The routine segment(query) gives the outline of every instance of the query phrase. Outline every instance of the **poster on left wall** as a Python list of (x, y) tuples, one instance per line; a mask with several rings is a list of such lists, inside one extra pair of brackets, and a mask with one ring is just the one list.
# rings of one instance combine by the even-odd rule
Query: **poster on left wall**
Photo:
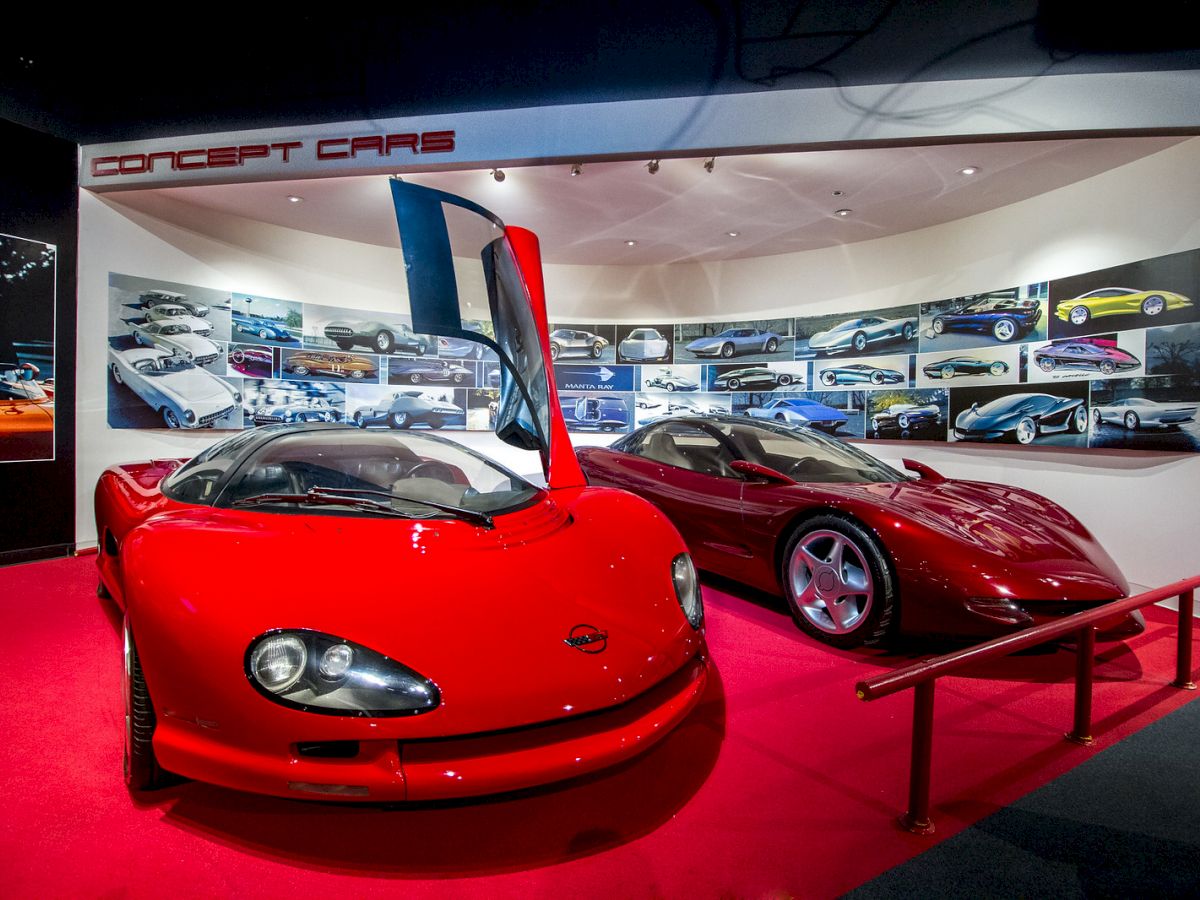
[(0, 234), (0, 462), (54, 460), (54, 350), (57, 248), (53, 245), (13, 235)]

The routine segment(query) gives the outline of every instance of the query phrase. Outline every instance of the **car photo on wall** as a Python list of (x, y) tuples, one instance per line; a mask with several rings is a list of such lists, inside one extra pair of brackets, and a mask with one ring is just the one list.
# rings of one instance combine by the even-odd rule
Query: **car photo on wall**
[(713, 391), (766, 391), (803, 386), (804, 378), (799, 372), (786, 370), (783, 366), (774, 367), (758, 366), (743, 368), (734, 368), (710, 366), (708, 370), (708, 390)]
[(998, 342), (1007, 343), (1030, 334), (1042, 318), (1042, 305), (1039, 301), (987, 296), (931, 316), (929, 327), (935, 337), (950, 332), (973, 332), (986, 335)]
[(208, 316), (210, 308), (207, 304), (191, 298), (187, 295), (179, 292), (159, 289), (155, 289), (142, 292), (139, 296), (141, 303), (148, 309), (161, 305), (178, 306), (184, 308), (191, 316), (202, 317)]
[(348, 417), (357, 427), (382, 426), (403, 430), (420, 426), (436, 429), (452, 427), (466, 427), (466, 408), (451, 401), (445, 394), (412, 389), (383, 394), (377, 402), (360, 405), (351, 411), (348, 407)]
[(744, 415), (757, 419), (767, 419), (787, 424), (808, 426), (832, 433), (837, 431), (848, 422), (848, 416), (842, 411), (816, 400), (797, 397), (781, 397), (768, 400), (763, 405), (746, 407), (742, 411)]
[(878, 316), (865, 316), (841, 322), (828, 330), (811, 335), (808, 339), (808, 348), (827, 354), (846, 352), (862, 355), (873, 344), (911, 341), (916, 334), (918, 323), (916, 316), (896, 319), (885, 319)]
[(618, 362), (640, 363), (645, 362), (670, 362), (673, 354), (673, 345), (674, 325), (660, 324), (653, 326), (618, 326), (617, 331), (617, 342), (616, 358)]
[(1192, 300), (1176, 292), (1160, 290), (1140, 291), (1135, 289), (1119, 287), (1107, 287), (1094, 290), (1059, 302), (1055, 309), (1055, 316), (1062, 321), (1078, 327), (1086, 326), (1091, 320), (1108, 316), (1141, 314), (1150, 317), (1158, 316), (1165, 311), (1182, 309), (1192, 306)]
[(1112, 375), (1116, 373), (1141, 368), (1141, 361), (1135, 355), (1117, 346), (1115, 339), (1086, 339), (1060, 340), (1034, 349), (1032, 362), (1043, 372), (1048, 373), (1064, 370), (1077, 370), (1104, 375)]
[(1167, 377), (1139, 377), (1096, 382), (1091, 386), (1092, 424), (1089, 447), (1190, 452), (1200, 451), (1200, 422), (1196, 419), (1200, 406), (1200, 382), (1175, 376)]
[(377, 360), (370, 356), (311, 350), (298, 350), (289, 352), (285, 350), (281, 363), (281, 370), (284, 374), (305, 378), (312, 376), (321, 376), (345, 379), (373, 381), (377, 379), (379, 372)]
[(388, 384), (436, 384), (473, 385), (475, 377), (474, 369), (462, 364), (437, 358), (414, 360), (392, 358), (388, 360)]
[(832, 386), (866, 384), (877, 386), (907, 382), (907, 374), (894, 369), (882, 368), (865, 364), (851, 364), (851, 365), (827, 367), (815, 367), (815, 380), (825, 386)]
[(936, 388), (931, 389), (874, 391), (869, 394), (868, 425), (867, 438), (885, 440), (947, 441), (948, 390)]
[[(192, 360), (156, 347), (149, 347), (120, 350), (109, 348), (110, 391), (126, 390), (137, 396), (165, 427), (171, 429), (193, 429), (211, 427), (240, 429), (242, 395), (239, 387), (200, 368)], [(122, 404), (109, 401), (110, 425), (117, 427), (147, 427), (139, 422), (114, 421)]]
[(1060, 434), (1083, 437), (1079, 444), (1085, 443), (1089, 422), (1089, 412), (1086, 398), (1074, 397), (1031, 392), (1009, 394), (981, 405), (977, 401), (956, 416), (952, 433), (955, 440), (979, 442), (1005, 441), (1029, 445), (1043, 436)]

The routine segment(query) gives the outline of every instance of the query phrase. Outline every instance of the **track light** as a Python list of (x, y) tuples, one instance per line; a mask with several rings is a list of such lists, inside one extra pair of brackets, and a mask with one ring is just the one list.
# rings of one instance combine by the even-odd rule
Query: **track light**
[(704, 161), (703, 166), (707, 173), (712, 173), (715, 166), (715, 157), (711, 157)]
[(570, 175), (573, 177), (578, 176), (582, 174), (582, 165), (578, 163), (571, 164)]
[(657, 174), (660, 168), (660, 161), (657, 159), (653, 159), (648, 162), (646, 166), (650, 174)]
[(506, 176), (503, 170), (498, 168), (492, 170), (491, 173), (492, 176), (496, 182), (502, 182), (505, 180)]

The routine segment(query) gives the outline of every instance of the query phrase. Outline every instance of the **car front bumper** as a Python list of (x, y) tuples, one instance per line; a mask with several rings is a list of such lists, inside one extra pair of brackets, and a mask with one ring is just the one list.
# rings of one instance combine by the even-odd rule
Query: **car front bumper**
[(571, 718), (482, 735), (410, 741), (388, 739), (335, 742), (343, 752), (354, 749), (352, 757), (319, 757), (301, 751), (300, 744), (319, 745), (323, 716), (315, 716), (310, 733), (295, 735), (296, 741), (269, 752), (236, 746), (214, 723), (186, 721), (167, 714), (159, 717), (153, 746), (161, 766), (180, 775), (236, 789), (285, 797), (369, 802), (438, 800), (486, 795), (551, 783), (611, 766), (643, 752), (679, 725), (699, 702), (707, 686), (707, 660), (699, 654), (651, 689), (619, 706)]

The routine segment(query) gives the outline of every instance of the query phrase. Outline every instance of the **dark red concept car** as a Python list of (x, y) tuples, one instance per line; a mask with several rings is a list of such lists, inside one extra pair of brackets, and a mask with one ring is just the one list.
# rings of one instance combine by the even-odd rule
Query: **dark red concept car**
[[(1037, 494), (1003, 485), (945, 479), (920, 462), (904, 461), (916, 475), (903, 474), (851, 445), (803, 427), (730, 416), (676, 418), (647, 426), (606, 447), (580, 448), (578, 458), (591, 485), (622, 488), (647, 499), (664, 511), (680, 530), (700, 568), (785, 597), (798, 626), (819, 639), (840, 647), (877, 643), (898, 632), (968, 637), (995, 636), (1127, 595), (1128, 585), (1116, 565), (1085, 527), (1060, 506)], [(1138, 620), (1105, 623), (1110, 638), (1141, 630)]]
[[(170, 773), (240, 789), (288, 797), (375, 801), (420, 800), (473, 796), (543, 784), (605, 767), (644, 751), (685, 718), (704, 692), (707, 673), (699, 583), (684, 541), (662, 512), (632, 494), (587, 486), (573, 454), (546, 361), (550, 356), (537, 240), (466, 200), (393, 180), (414, 328), (479, 342), (496, 352), (504, 373), (494, 422), (498, 438), (538, 454), (546, 485), (534, 484), (481, 455), (435, 435), (321, 424), (267, 427), (235, 434), (189, 461), (159, 460), (110, 467), (96, 488), (100, 586), (122, 610), (125, 647), (126, 779), (132, 789), (155, 787)], [(469, 292), (475, 310), (491, 309), (490, 335), (470, 330), (458, 313)], [(254, 583), (239, 590), (238, 572), (254, 572)], [(471, 260), (482, 272), (458, 283)]]

